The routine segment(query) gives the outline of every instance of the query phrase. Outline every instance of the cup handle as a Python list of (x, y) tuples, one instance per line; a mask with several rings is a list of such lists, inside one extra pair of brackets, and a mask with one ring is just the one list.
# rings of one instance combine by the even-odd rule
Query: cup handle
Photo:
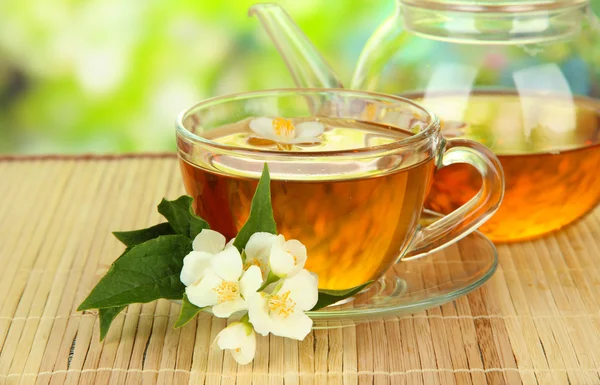
[(402, 256), (401, 260), (408, 260), (418, 258), (456, 242), (468, 235), (481, 225), (496, 212), (503, 198), (504, 192), (504, 179), (503, 170), (497, 157), (486, 147), (474, 141), (463, 139), (445, 139), (444, 153), (437, 169), (457, 163), (466, 163), (476, 168), (482, 176), (483, 183), (480, 191), (469, 201), (454, 211), (428, 226), (423, 228), (419, 228), (407, 253)]

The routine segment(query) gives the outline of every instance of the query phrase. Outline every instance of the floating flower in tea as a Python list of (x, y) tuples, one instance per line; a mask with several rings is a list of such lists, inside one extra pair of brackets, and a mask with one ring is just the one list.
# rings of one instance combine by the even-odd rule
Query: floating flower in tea
[(290, 120), (278, 117), (276, 118), (262, 117), (250, 120), (249, 128), (260, 137), (278, 143), (287, 144), (316, 143), (320, 142), (319, 136), (324, 132), (325, 128), (324, 124), (316, 121), (299, 123), (294, 125)]

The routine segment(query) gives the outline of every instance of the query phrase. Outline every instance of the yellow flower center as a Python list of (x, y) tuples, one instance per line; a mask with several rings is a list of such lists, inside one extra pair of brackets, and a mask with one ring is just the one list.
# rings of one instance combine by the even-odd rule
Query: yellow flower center
[(223, 281), (216, 287), (212, 290), (217, 293), (218, 297), (218, 303), (220, 304), (229, 301), (233, 300), (240, 296), (240, 290), (238, 282), (230, 281)]
[(270, 311), (276, 313), (284, 318), (286, 318), (294, 312), (294, 308), (296, 304), (293, 300), (289, 298), (290, 292), (291, 291), (287, 291), (286, 293), (274, 295), (268, 300), (268, 306)]
[(244, 270), (246, 270), (251, 266), (255, 266), (259, 267), (263, 272), (266, 267), (265, 263), (261, 260), (257, 258), (256, 259), (248, 260), (246, 260), (246, 262), (244, 265)]
[(272, 124), (273, 129), (277, 136), (284, 136), (288, 137), (293, 136), (295, 128), (291, 121), (281, 118), (277, 118), (273, 119)]
[(241, 348), (237, 348), (236, 347), (235, 352), (239, 353), (241, 350)]

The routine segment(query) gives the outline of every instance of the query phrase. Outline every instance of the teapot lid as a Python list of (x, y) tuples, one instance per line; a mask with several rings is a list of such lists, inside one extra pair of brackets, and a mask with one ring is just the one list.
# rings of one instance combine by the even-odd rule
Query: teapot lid
[(402, 3), (411, 6), (439, 10), (445, 10), (473, 12), (527, 12), (556, 9), (568, 7), (578, 6), (589, 3), (589, 0), (398, 0)]

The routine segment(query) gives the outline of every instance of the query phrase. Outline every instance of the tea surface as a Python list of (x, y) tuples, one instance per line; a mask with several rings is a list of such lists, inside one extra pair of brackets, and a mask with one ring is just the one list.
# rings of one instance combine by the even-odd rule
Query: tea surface
[(313, 119), (291, 119), (293, 123), (297, 124), (304, 121), (318, 121), (324, 124), (326, 129), (320, 137), (320, 143), (309, 143), (295, 144), (290, 147), (283, 148), (270, 140), (262, 138), (248, 128), (249, 119), (239, 123), (209, 131), (202, 136), (222, 144), (240, 148), (271, 150), (288, 150), (308, 152), (351, 150), (387, 144), (403, 139), (412, 134), (395, 129), (354, 120), (336, 119), (320, 117)]
[[(496, 214), (480, 228), (493, 241), (514, 241), (528, 239), (558, 229), (580, 217), (595, 207), (600, 199), (600, 126), (598, 113), (600, 106), (599, 101), (585, 98), (569, 99), (518, 97), (512, 94), (491, 93), (485, 94), (472, 94), (468, 100), (450, 95), (443, 95), (417, 99), (439, 115), (442, 122), (443, 132), (446, 137), (463, 137), (479, 141), (493, 150), (500, 160), (504, 170), (506, 182), (504, 201)], [(436, 173), (431, 193), (425, 206), (441, 213), (449, 213), (470, 199), (482, 187), (479, 173), (467, 165), (458, 164), (441, 169)]]
[[(434, 168), (433, 158), (390, 173), (382, 164), (381, 172), (371, 172), (349, 179), (315, 180), (315, 173), (291, 180), (272, 178), (271, 189), (274, 214), (278, 229), (287, 239), (298, 239), (306, 245), (308, 252), (306, 268), (319, 274), (319, 288), (338, 289), (350, 288), (378, 277), (399, 255), (408, 245), (409, 239), (415, 230), (426, 194), (430, 186)], [(187, 191), (195, 200), (197, 214), (206, 219), (212, 228), (232, 239), (246, 221), (257, 180), (239, 174), (219, 172), (214, 159), (212, 163), (199, 161), (194, 164), (181, 160), (181, 167)], [(326, 121), (328, 126), (319, 145), (296, 146), (295, 150), (312, 151), (317, 146), (320, 150), (361, 148), (370, 145), (387, 143), (407, 137), (409, 133), (351, 121)], [(213, 132), (210, 137), (213, 141), (250, 148), (259, 148), (275, 144), (250, 140), (251, 133), (243, 126), (238, 125)], [(319, 168), (326, 172), (329, 165), (321, 164)]]

